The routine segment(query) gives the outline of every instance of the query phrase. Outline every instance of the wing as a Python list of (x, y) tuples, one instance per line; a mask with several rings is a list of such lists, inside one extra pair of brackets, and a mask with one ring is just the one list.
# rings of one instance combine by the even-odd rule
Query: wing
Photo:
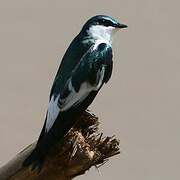
[(72, 107), (72, 106), (76, 106), (82, 102), (92, 91), (98, 91), (104, 83), (107, 83), (110, 78), (111, 77), (113, 64), (112, 59), (112, 50), (111, 46), (105, 43), (100, 43), (100, 44), (92, 46), (82, 58), (73, 71), (64, 88), (60, 95), (58, 102), (59, 107), (61, 111), (65, 111)]
[(67, 110), (73, 106), (76, 106), (82, 102), (92, 91), (96, 91), (100, 89), (104, 82), (108, 82), (109, 78), (111, 77), (112, 71), (112, 48), (108, 44), (102, 43), (95, 47), (94, 49), (95, 46), (91, 46), (87, 52), (83, 55), (79, 62), (75, 67), (71, 73), (67, 81), (64, 86), (59, 95), (55, 96), (52, 94), (49, 104), (48, 108), (47, 117), (46, 128), (45, 128), (47, 133), (54, 123), (59, 113)]
[(57, 73), (51, 89), (49, 101), (50, 100), (53, 94), (56, 97), (62, 90), (67, 82), (72, 72), (84, 55), (91, 47), (93, 44), (93, 42), (89, 39), (83, 37), (79, 35), (78, 36), (74, 38), (70, 45), (67, 49), (63, 57), (61, 62)]

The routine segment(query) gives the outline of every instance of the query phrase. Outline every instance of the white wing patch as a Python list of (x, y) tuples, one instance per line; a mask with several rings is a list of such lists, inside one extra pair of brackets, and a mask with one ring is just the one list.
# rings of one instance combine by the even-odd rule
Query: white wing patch
[[(51, 128), (56, 120), (59, 113), (67, 110), (73, 106), (80, 104), (89, 94), (90, 92), (95, 91), (96, 91), (102, 86), (105, 72), (105, 66), (103, 66), (102, 69), (97, 72), (96, 83), (93, 87), (89, 82), (86, 81), (82, 83), (80, 87), (78, 92), (76, 92), (72, 84), (72, 80), (71, 78), (68, 80), (67, 87), (70, 93), (69, 94), (66, 98), (62, 99), (60, 97), (60, 93), (54, 100), (54, 95), (52, 95), (51, 99), (48, 106), (47, 117), (46, 128), (46, 132), (48, 132)], [(106, 42), (103, 40), (98, 40), (100, 41), (96, 41), (96, 43), (94, 46), (93, 50), (95, 50), (98, 46), (100, 44)]]
[(55, 100), (53, 94), (52, 96), (48, 106), (47, 117), (46, 128), (46, 132), (48, 132), (50, 130), (54, 123), (59, 113), (60, 112), (68, 110), (69, 108), (78, 104), (82, 102), (89, 94), (92, 91), (98, 90), (101, 86), (103, 81), (105, 69), (105, 67), (103, 67), (102, 70), (97, 73), (97, 82), (96, 86), (91, 86), (88, 82), (84, 82), (82, 83), (78, 92), (77, 93), (72, 85), (71, 79), (69, 80), (68, 87), (69, 91), (70, 89), (70, 94), (64, 99), (60, 99), (61, 104), (58, 107), (58, 102), (60, 95), (57, 96)]
[(97, 84), (94, 86), (93, 86), (87, 82), (86, 81), (82, 83), (78, 92), (77, 93), (72, 85), (71, 79), (70, 79), (68, 84), (68, 88), (70, 92), (70, 94), (64, 99), (59, 100), (62, 102), (60, 106), (60, 111), (65, 111), (69, 109), (71, 107), (76, 105), (80, 103), (88, 96), (91, 91), (95, 91), (99, 89), (101, 86), (102, 85), (105, 71), (105, 67), (103, 66), (101, 71), (100, 69), (98, 73), (97, 74)]
[(105, 66), (103, 66), (101, 70), (98, 71), (97, 75), (99, 76), (97, 80), (97, 84), (93, 90), (98, 90), (101, 86), (103, 82), (105, 71)]
[(58, 100), (60, 95), (57, 96), (55, 100), (54, 97), (54, 95), (52, 95), (51, 99), (48, 106), (47, 116), (46, 129), (47, 133), (53, 125), (60, 111), (60, 108), (58, 106)]
[(93, 89), (93, 87), (87, 82), (82, 83), (78, 92), (77, 93), (72, 85), (71, 79), (70, 79), (68, 84), (68, 88), (70, 92), (70, 94), (64, 99), (59, 100), (62, 102), (60, 108), (61, 111), (65, 111), (67, 110), (74, 105), (78, 104), (84, 100)]

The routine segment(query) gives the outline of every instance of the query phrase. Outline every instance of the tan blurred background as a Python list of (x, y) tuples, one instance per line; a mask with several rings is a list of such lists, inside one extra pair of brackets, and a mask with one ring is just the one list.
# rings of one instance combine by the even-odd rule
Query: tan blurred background
[(109, 1), (101, 0), (82, 1), (38, 0), (0, 0), (0, 153), (0, 166), (4, 164), (23, 148), (38, 137), (43, 124), (50, 88), (61, 59), (70, 42), (88, 18), (97, 14), (105, 14), (110, 15), (129, 25), (128, 30), (117, 34), (114, 40), (114, 72), (110, 83), (103, 89), (94, 102), (90, 109), (101, 118), (101, 127), (107, 135), (115, 134), (121, 141), (121, 155), (114, 158), (100, 169), (101, 175), (93, 167), (87, 174), (75, 179), (91, 179), (106, 180), (110, 179), (137, 180), (180, 180), (180, 84), (179, 80), (180, 74), (180, 22), (179, 1), (153, 0), (149, 1), (141, 0), (113, 0)]

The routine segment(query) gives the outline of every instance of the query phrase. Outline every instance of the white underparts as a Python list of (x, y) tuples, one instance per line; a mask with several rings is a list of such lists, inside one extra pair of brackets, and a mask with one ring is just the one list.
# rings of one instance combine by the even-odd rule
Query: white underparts
[(52, 96), (49, 103), (47, 113), (46, 129), (46, 132), (48, 132), (53, 125), (60, 111), (60, 108), (58, 106), (58, 100), (60, 95), (58, 96), (54, 99), (54, 95), (52, 95)]

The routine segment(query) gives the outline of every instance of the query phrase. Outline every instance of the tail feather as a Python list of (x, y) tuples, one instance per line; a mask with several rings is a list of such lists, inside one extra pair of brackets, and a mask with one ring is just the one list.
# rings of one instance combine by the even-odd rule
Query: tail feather
[(45, 157), (39, 154), (37, 150), (38, 149), (34, 149), (31, 153), (25, 160), (23, 163), (23, 167), (24, 166), (26, 167), (31, 166), (31, 170), (37, 170), (35, 171), (40, 172), (43, 166), (43, 165), (45, 158)]
[(43, 166), (44, 161), (45, 159), (45, 155), (40, 151), (42, 151), (41, 148), (41, 141), (43, 138), (45, 134), (45, 128), (47, 116), (46, 117), (45, 122), (41, 132), (37, 143), (35, 148), (28, 157), (24, 160), (23, 165), (24, 166), (26, 167), (31, 166), (31, 170), (38, 170), (36, 171), (40, 172)]
[(31, 166), (32, 168), (32, 170), (36, 170), (40, 172), (43, 166), (43, 164), (47, 155), (53, 146), (65, 136), (74, 124), (76, 121), (77, 114), (67, 111), (69, 112), (67, 112), (63, 114), (62, 113), (58, 115), (58, 117), (54, 123), (51, 129), (47, 132), (45, 132), (45, 127), (46, 121), (42, 130), (36, 146), (34, 150), (32, 152), (25, 160), (23, 163), (23, 166), (28, 167), (26, 166)]

